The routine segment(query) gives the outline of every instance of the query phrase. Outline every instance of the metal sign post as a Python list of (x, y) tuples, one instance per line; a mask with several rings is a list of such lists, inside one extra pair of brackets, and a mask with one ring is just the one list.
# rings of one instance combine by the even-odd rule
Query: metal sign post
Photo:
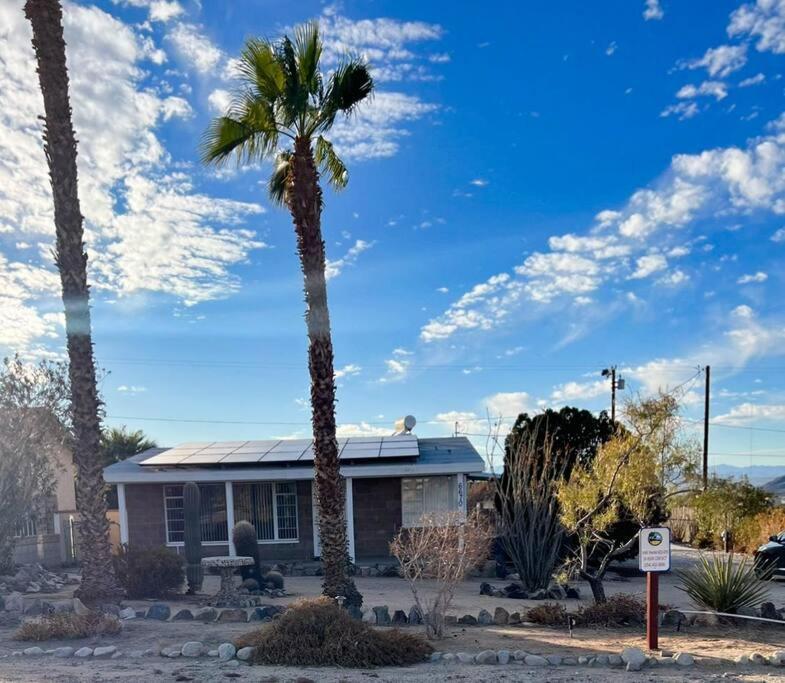
[(646, 616), (647, 632), (647, 646), (649, 650), (658, 650), (659, 598), (659, 574), (670, 571), (671, 565), (671, 552), (670, 529), (666, 527), (650, 527), (641, 529), (639, 533), (639, 569), (647, 573), (647, 612)]

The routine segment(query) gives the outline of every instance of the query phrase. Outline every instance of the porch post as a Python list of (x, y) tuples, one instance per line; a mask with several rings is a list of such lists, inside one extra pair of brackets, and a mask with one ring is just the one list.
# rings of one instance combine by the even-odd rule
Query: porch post
[(456, 502), (456, 506), (462, 517), (465, 521), (467, 514), (468, 499), (467, 482), (467, 478), (465, 473), (461, 473), (457, 475)]
[(352, 478), (346, 478), (346, 502), (345, 506), (347, 535), (348, 539), (348, 550), (349, 556), (352, 562), (356, 562), (354, 525), (353, 506), (353, 482)]
[(233, 557), (237, 555), (236, 549), (233, 542), (232, 533), (235, 523), (233, 489), (233, 483), (230, 481), (226, 481), (225, 484), (226, 511), (227, 515), (227, 523), (228, 539), (229, 555)]
[(127, 545), (129, 541), (129, 531), (127, 509), (126, 503), (125, 486), (124, 482), (117, 484), (118, 507), (119, 511), (120, 543), (124, 545)]

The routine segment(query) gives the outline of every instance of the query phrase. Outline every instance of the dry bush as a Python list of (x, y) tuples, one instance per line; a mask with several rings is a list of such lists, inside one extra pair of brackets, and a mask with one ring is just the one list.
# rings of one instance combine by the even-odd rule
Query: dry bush
[(740, 552), (752, 553), (761, 545), (767, 543), (771, 535), (778, 535), (785, 530), (785, 507), (777, 507), (770, 510), (762, 512), (741, 522), (733, 542), (734, 549)]
[(276, 620), (240, 637), (235, 643), (238, 648), (255, 647), (254, 663), (264, 665), (299, 666), (332, 666), (354, 668), (410, 665), (424, 661), (432, 652), (431, 646), (420, 635), (403, 633), (397, 630), (377, 630), (367, 624), (352, 617), (327, 597), (297, 601)]
[(641, 624), (645, 621), (646, 602), (635, 596), (627, 594), (616, 594), (607, 598), (605, 603), (596, 603), (580, 608), (576, 615), (576, 623), (581, 626), (615, 626)]
[(121, 631), (121, 623), (116, 617), (96, 612), (91, 612), (84, 615), (79, 615), (72, 613), (59, 613), (45, 616), (38, 620), (30, 621), (23, 624), (14, 635), (14, 640), (25, 641), (41, 641), (71, 639), (78, 639), (106, 635), (114, 635)]
[[(492, 538), (490, 529), (477, 510), (465, 519), (461, 512), (450, 512), (423, 516), (416, 528), (401, 529), (390, 545), (391, 554), (399, 560), (402, 574), (409, 584), (416, 605), (425, 620), (427, 638), (433, 639), (442, 638), (444, 631), (444, 619), (453, 599), (456, 586), (465, 579), (470, 569), (487, 558)], [(422, 580), (433, 580), (432, 585), (426, 586)]]
[(122, 545), (113, 559), (116, 575), (128, 598), (154, 598), (165, 597), (180, 590), (185, 580), (184, 559), (173, 550), (163, 547), (138, 549)]
[(680, 506), (675, 506), (671, 511), (668, 523), (671, 529), (672, 540), (678, 542), (690, 544), (697, 538), (699, 530), (697, 516), (694, 509), (685, 505)]
[(549, 626), (567, 626), (567, 614), (566, 607), (559, 603), (546, 602), (528, 610), (526, 618), (529, 621), (537, 624)]

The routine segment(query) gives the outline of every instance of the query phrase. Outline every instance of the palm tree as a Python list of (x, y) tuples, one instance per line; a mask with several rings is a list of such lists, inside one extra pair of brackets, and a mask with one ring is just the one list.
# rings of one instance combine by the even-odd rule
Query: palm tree
[(82, 582), (76, 594), (87, 602), (98, 603), (116, 600), (123, 594), (115, 577), (109, 541), (100, 442), (99, 402), (93, 353), (86, 267), (87, 259), (83, 238), (83, 222), (77, 190), (77, 145), (72, 123), (60, 0), (26, 0), (25, 13), (32, 26), (39, 80), (44, 102), (44, 145), (53, 193), (56, 240), (55, 260), (60, 276), (65, 313), (75, 463), (77, 467), (76, 502), (79, 513), (80, 553), (82, 560)]
[[(324, 135), (333, 126), (339, 114), (347, 116), (373, 92), (373, 82), (365, 62), (348, 56), (327, 78), (319, 71), (322, 45), (316, 23), (296, 28), (293, 42), (288, 36), (275, 43), (256, 39), (247, 40), (238, 63), (241, 86), (226, 114), (214, 120), (205, 134), (202, 150), (204, 163), (222, 163), (234, 156), (239, 164), (274, 158), (274, 164), (268, 187), (273, 202), (287, 206), (292, 216), (304, 282), (315, 462), (315, 481), (324, 574), (323, 592), (329, 596), (344, 595), (347, 605), (361, 605), (362, 599), (349, 576), (344, 487), (340, 473), (336, 437), (334, 364), (325, 274), (325, 248), (320, 225), (323, 202), (319, 172), (326, 174), (334, 189), (345, 188), (348, 176), (346, 167)], [(279, 150), (279, 142), (286, 142), (287, 148)]]
[(158, 447), (154, 440), (149, 439), (142, 430), (129, 431), (125, 425), (119, 428), (107, 428), (103, 430), (101, 437), (101, 449), (103, 464), (107, 466), (126, 459), (149, 449)]

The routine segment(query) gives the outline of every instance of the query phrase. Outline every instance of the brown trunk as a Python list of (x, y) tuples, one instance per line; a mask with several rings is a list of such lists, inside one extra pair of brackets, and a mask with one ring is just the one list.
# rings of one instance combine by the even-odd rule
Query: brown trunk
[(62, 12), (59, 0), (27, 0), (24, 11), (33, 28), (33, 46), (37, 59), (39, 79), (44, 102), (44, 145), (53, 193), (56, 236), (56, 264), (60, 274), (65, 314), (74, 440), (74, 457), (77, 468), (76, 503), (79, 514), (80, 552), (82, 563), (82, 582), (76, 594), (92, 603), (115, 601), (123, 594), (115, 577), (111, 555), (100, 451), (99, 399), (97, 393), (92, 341), (86, 266), (87, 260), (83, 240), (83, 227), (77, 189), (77, 145), (72, 124), (68, 89), (69, 85), (62, 25)]
[(604, 603), (607, 601), (602, 578), (588, 573), (582, 572), (581, 575), (589, 584), (595, 603), (600, 604)]
[(324, 567), (323, 593), (331, 598), (341, 595), (346, 598), (345, 605), (362, 605), (362, 598), (349, 575), (349, 566), (344, 483), (341, 477), (336, 436), (334, 364), (325, 276), (325, 252), (320, 223), (322, 203), (319, 175), (314, 162), (310, 139), (298, 138), (295, 143), (289, 180), (291, 190), (288, 194), (288, 201), (294, 224), (304, 281), (311, 395), (316, 498), (318, 507), (321, 556)]

